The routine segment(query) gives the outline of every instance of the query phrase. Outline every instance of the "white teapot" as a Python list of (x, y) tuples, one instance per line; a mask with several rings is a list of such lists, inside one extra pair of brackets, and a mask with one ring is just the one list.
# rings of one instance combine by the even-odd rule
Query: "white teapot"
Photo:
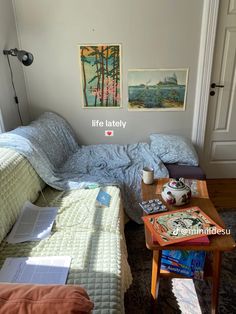
[(191, 190), (189, 186), (184, 183), (184, 178), (179, 178), (181, 179), (172, 179), (167, 183), (163, 185), (161, 195), (165, 202), (170, 205), (179, 206), (187, 204), (190, 201), (191, 197)]

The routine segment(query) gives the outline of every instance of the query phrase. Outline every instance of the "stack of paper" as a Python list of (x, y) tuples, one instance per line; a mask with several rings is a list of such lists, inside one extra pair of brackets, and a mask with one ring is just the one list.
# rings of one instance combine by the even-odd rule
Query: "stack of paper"
[(0, 272), (0, 282), (18, 283), (39, 284), (65, 284), (68, 273), (69, 267), (70, 267), (71, 257), (67, 256), (52, 256), (48, 257), (31, 257), (9, 258), (6, 259)]

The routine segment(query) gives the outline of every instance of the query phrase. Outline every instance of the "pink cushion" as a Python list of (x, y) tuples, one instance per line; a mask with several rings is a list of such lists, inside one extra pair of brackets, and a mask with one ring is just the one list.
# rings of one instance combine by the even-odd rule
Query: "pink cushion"
[(39, 285), (17, 284), (0, 284), (0, 314), (47, 314), (80, 314), (91, 313), (94, 305), (89, 299), (87, 292), (82, 287), (74, 285)]

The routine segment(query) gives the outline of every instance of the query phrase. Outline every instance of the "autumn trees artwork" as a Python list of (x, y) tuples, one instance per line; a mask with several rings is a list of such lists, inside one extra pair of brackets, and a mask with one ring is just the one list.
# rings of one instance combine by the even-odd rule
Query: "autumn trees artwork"
[(121, 87), (120, 80), (121, 82), (120, 59), (120, 45), (102, 45), (79, 45), (79, 51), (81, 70), (82, 83), (83, 101), (83, 108), (115, 108), (120, 107), (121, 101)]

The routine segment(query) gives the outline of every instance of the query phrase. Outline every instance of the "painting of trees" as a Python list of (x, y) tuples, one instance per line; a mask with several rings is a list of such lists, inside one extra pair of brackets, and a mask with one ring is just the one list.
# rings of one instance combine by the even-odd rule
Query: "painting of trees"
[(82, 87), (83, 95), (83, 107), (88, 108), (115, 108), (120, 107), (121, 101), (121, 86), (120, 56), (121, 52), (120, 45), (107, 45), (79, 45), (79, 52), (81, 68)]

